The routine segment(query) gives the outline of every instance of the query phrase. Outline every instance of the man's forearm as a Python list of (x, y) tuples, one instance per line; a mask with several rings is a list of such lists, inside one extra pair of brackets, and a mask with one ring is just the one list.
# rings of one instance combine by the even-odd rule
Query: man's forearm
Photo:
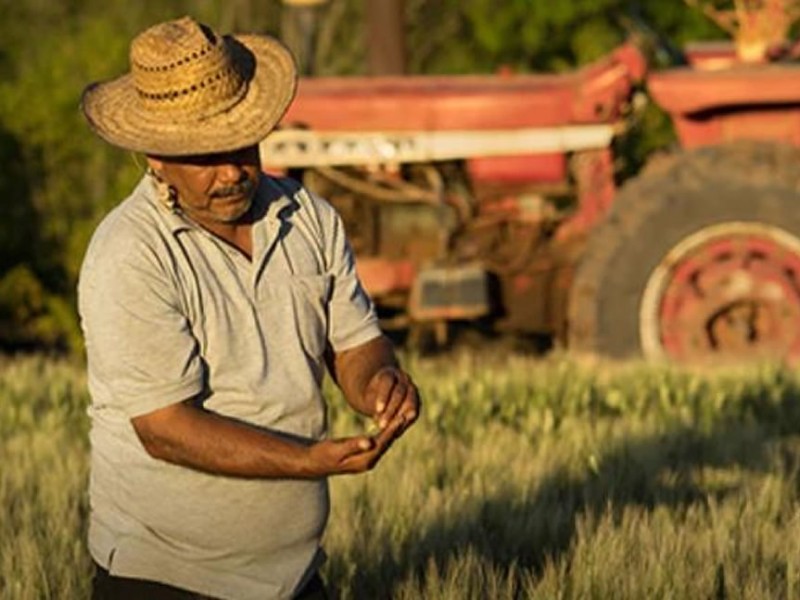
[(276, 477), (301, 478), (320, 476), (309, 462), (308, 447), (297, 441), (275, 434), (254, 428), (219, 415), (183, 403), (167, 407), (144, 416), (133, 419), (134, 428), (148, 453), (157, 458), (173, 463), (212, 473), (248, 478)]

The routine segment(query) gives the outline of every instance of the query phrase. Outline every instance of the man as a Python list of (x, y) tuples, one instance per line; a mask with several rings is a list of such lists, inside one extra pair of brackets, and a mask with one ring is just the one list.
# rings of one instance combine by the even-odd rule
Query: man
[[(189, 17), (151, 27), (133, 40), (130, 53), (131, 74), (86, 88), (82, 107), (92, 129), (113, 145), (146, 154), (149, 170), (133, 192), (97, 229), (85, 257), (79, 285), (79, 306), (87, 345), (92, 447), (90, 550), (98, 570), (92, 586), (94, 598), (257, 598), (325, 597), (316, 571), (323, 557), (318, 544), (328, 515), (327, 475), (368, 471), (419, 415), (419, 399), (411, 379), (398, 367), (391, 345), (379, 331), (372, 306), (359, 284), (340, 218), (329, 205), (290, 181), (262, 176), (257, 143), (277, 124), (293, 97), (297, 78), (292, 58), (280, 43), (266, 36), (220, 36)], [(326, 366), (354, 409), (377, 420), (376, 435), (326, 440), (325, 410), (320, 386)]]

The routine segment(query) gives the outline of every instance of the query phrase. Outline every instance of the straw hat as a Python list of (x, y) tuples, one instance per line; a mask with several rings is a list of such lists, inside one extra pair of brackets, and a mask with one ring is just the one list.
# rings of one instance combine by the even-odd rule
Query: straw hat
[(235, 150), (258, 143), (275, 127), (293, 99), (297, 81), (296, 67), (290, 52), (275, 38), (259, 35), (221, 36), (189, 17), (150, 27), (135, 38), (130, 47), (130, 73), (115, 79), (90, 85), (83, 93), (82, 109), (92, 129), (102, 138), (114, 145), (142, 153), (167, 156), (214, 153)]

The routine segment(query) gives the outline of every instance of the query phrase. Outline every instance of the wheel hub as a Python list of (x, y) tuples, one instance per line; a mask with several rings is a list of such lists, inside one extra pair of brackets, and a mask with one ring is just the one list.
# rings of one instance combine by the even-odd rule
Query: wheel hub
[(647, 356), (684, 361), (706, 358), (736, 359), (800, 359), (800, 240), (778, 228), (759, 223), (736, 222), (705, 228), (683, 240), (656, 267), (646, 286), (640, 317), (643, 350)]

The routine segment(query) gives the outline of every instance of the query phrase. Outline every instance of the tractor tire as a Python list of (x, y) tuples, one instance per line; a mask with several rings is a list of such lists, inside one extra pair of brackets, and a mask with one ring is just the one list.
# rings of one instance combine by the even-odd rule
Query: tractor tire
[(800, 149), (776, 144), (751, 142), (686, 151), (657, 169), (646, 170), (622, 188), (608, 216), (590, 235), (573, 280), (568, 308), (568, 343), (570, 351), (620, 358), (641, 357), (677, 361), (800, 358)]

